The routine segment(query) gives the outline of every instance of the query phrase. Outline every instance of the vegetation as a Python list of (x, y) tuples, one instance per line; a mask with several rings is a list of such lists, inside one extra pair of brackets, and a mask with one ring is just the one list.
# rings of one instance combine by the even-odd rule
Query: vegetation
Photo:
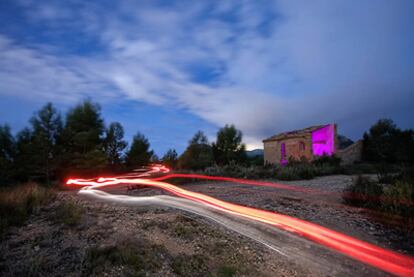
[(79, 224), (82, 218), (83, 212), (83, 211), (82, 207), (76, 204), (75, 202), (71, 201), (65, 201), (61, 203), (60, 203), (58, 207), (57, 207), (53, 218), (55, 222), (62, 223), (68, 226), (72, 227)]
[(400, 130), (391, 119), (381, 119), (370, 128), (369, 132), (365, 133), (363, 137), (363, 158), (365, 161), (381, 163), (414, 163), (414, 130)]
[(140, 166), (147, 165), (150, 161), (153, 155), (153, 151), (150, 150), (150, 145), (147, 138), (143, 135), (143, 134), (139, 133), (134, 136), (131, 147), (126, 156), (126, 162), (129, 167)]
[(112, 122), (109, 126), (105, 132), (104, 147), (108, 160), (109, 166), (114, 169), (120, 167), (122, 162), (123, 156), (123, 152), (127, 146), (127, 141), (123, 140), (124, 136), (124, 131), (122, 125), (118, 122)]
[(178, 161), (178, 168), (182, 169), (201, 170), (214, 164), (212, 148), (208, 142), (208, 140), (204, 133), (200, 131), (198, 131), (189, 142), (189, 144), (187, 148), (181, 156)]
[(164, 155), (162, 158), (162, 163), (168, 167), (172, 169), (174, 169), (177, 167), (178, 159), (178, 155), (175, 149), (169, 149)]
[(162, 261), (168, 253), (162, 246), (154, 245), (143, 239), (131, 239), (117, 242), (116, 245), (110, 245), (99, 247), (93, 247), (88, 250), (85, 265), (85, 275), (99, 275), (103, 272), (111, 271), (114, 266), (123, 266), (123, 275), (130, 276), (143, 276), (147, 274), (153, 274), (159, 270), (162, 264)]
[(246, 159), (245, 146), (242, 142), (242, 132), (236, 129), (234, 125), (227, 125), (219, 130), (217, 134), (217, 138), (216, 142), (212, 144), (212, 148), (216, 164), (221, 165), (226, 165), (230, 163), (243, 163)]
[(127, 143), (124, 139), (124, 131), (122, 125), (117, 122), (110, 123), (106, 129), (99, 105), (87, 100), (70, 109), (63, 121), (60, 114), (52, 104), (48, 103), (37, 112), (29, 121), (29, 126), (21, 130), (14, 138), (8, 125), (0, 125), (0, 187), (21, 182), (34, 181), (51, 185), (54, 180), (64, 179), (68, 176), (74, 175), (87, 177), (96, 175), (104, 171), (119, 171), (125, 168), (146, 165), (153, 156), (148, 140), (141, 134), (137, 134), (134, 138), (131, 147), (127, 150)]
[(361, 207), (366, 207), (386, 212), (414, 220), (414, 168), (411, 166), (403, 169), (398, 173), (394, 173), (391, 175), (378, 174), (377, 181), (367, 177), (360, 176), (344, 191), (343, 195), (344, 203)]
[(15, 160), (15, 142), (13, 137), (11, 134), (10, 129), (11, 128), (7, 125), (0, 126), (0, 168), (1, 172), (0, 177), (0, 185), (5, 184), (9, 182), (13, 179), (13, 164)]
[(50, 189), (38, 185), (34, 183), (30, 183), (12, 188), (5, 188), (0, 191), (0, 237), (4, 237), (3, 236), (10, 226), (16, 226), (22, 224), (28, 217), (31, 214), (38, 211), (42, 206), (54, 199), (54, 192)]

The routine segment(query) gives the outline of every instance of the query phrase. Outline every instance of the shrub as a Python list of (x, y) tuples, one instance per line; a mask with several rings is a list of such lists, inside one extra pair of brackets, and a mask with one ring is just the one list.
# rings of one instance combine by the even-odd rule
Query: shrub
[(4, 235), (7, 230), (10, 226), (19, 225), (23, 223), (31, 213), (38, 212), (39, 208), (53, 200), (55, 195), (52, 190), (38, 185), (34, 183), (28, 183), (28, 184), (6, 189), (0, 190), (0, 236)]
[(217, 276), (224, 277), (231, 277), (236, 275), (237, 270), (236, 268), (232, 266), (228, 266), (224, 265), (225, 266), (220, 266), (217, 271)]
[(370, 178), (359, 175), (352, 185), (348, 186), (345, 190), (343, 194), (343, 199), (345, 203), (352, 205), (364, 207), (376, 208), (381, 207), (380, 198), (383, 193), (383, 189), (381, 185), (371, 180)]
[(316, 169), (313, 165), (309, 164), (296, 164), (294, 165), (290, 165), (283, 167), (284, 166), (280, 167), (276, 170), (276, 178), (282, 180), (294, 180), (307, 179), (311, 179), (315, 177), (316, 175)]
[(168, 254), (164, 247), (152, 244), (145, 239), (135, 240), (121, 240), (115, 245), (110, 245), (98, 247), (91, 247), (87, 252), (85, 263), (85, 270), (86, 275), (106, 275), (104, 273), (113, 269), (114, 266), (123, 266), (122, 276), (140, 276), (157, 272), (160, 268), (162, 259)]
[(377, 174), (377, 169), (375, 164), (367, 163), (357, 163), (353, 164), (345, 165), (343, 167), (343, 173), (350, 175), (372, 174)]
[(341, 158), (335, 155), (330, 156), (326, 155), (322, 155), (324, 156), (319, 157), (312, 161), (312, 164), (319, 166), (322, 166), (327, 165), (335, 167), (339, 167), (341, 162)]
[(192, 255), (188, 255), (182, 254), (180, 255), (179, 255), (173, 259), (172, 268), (174, 272), (175, 273), (180, 276), (202, 276), (208, 269), (206, 263), (205, 264), (206, 257), (198, 254)]
[(74, 226), (79, 224), (82, 218), (83, 213), (83, 209), (73, 201), (65, 201), (58, 206), (55, 213), (55, 221), (61, 223), (62, 223), (68, 226)]
[(383, 207), (386, 211), (406, 217), (414, 217), (414, 183), (411, 183), (403, 181), (397, 181), (389, 187), (385, 189), (384, 193), (383, 202)]

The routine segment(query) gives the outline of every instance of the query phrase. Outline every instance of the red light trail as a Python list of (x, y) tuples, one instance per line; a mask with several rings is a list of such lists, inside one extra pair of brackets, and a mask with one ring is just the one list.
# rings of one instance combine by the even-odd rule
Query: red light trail
[[(227, 213), (270, 225), (296, 234), (327, 247), (361, 262), (375, 267), (387, 272), (400, 276), (414, 276), (414, 258), (397, 253), (371, 244), (315, 224), (289, 216), (272, 212), (244, 206), (223, 201), (200, 193), (189, 191), (166, 182), (161, 182), (161, 180), (173, 178), (197, 178), (263, 186), (286, 189), (291, 189), (304, 192), (305, 188), (291, 186), (267, 182), (256, 181), (214, 176), (209, 176), (190, 174), (172, 174), (152, 179), (142, 179), (154, 173), (167, 173), (169, 170), (165, 167), (153, 166), (150, 171), (141, 175), (134, 175), (111, 178), (100, 178), (96, 181), (80, 179), (69, 179), (66, 184), (71, 185), (85, 186), (79, 191), (99, 194), (100, 191), (95, 189), (122, 184), (142, 185), (154, 187), (162, 189), (180, 197), (197, 202)], [(135, 197), (124, 195), (123, 198)]]

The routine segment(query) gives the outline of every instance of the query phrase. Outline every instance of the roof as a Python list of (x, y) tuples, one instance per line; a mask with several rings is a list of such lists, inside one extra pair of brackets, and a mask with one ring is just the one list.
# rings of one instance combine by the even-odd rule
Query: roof
[(284, 139), (298, 136), (303, 135), (326, 126), (330, 124), (325, 124), (323, 125), (317, 125), (309, 127), (303, 129), (295, 130), (287, 132), (280, 133), (276, 135), (270, 137), (264, 140), (263, 141), (263, 142), (280, 140), (280, 139)]

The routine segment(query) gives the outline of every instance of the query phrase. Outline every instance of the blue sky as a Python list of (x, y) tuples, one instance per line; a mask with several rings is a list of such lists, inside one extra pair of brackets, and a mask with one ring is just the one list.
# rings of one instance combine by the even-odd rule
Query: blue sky
[(122, 122), (129, 140), (138, 130), (147, 136), (157, 154), (161, 155), (170, 147), (182, 152), (188, 141), (197, 130), (203, 130), (212, 140), (219, 127), (231, 122), (243, 131), (248, 148), (262, 147), (261, 140), (278, 132), (324, 123), (336, 122), (341, 133), (357, 140), (378, 118), (391, 117), (402, 128), (414, 128), (414, 1), (407, 0), (315, 1), (57, 1), (4, 0), (0, 2), (0, 124), (9, 123), (15, 133), (25, 126), (30, 116), (46, 102), (51, 101), (64, 113), (72, 106), (87, 98), (100, 103), (106, 123), (117, 121)]

